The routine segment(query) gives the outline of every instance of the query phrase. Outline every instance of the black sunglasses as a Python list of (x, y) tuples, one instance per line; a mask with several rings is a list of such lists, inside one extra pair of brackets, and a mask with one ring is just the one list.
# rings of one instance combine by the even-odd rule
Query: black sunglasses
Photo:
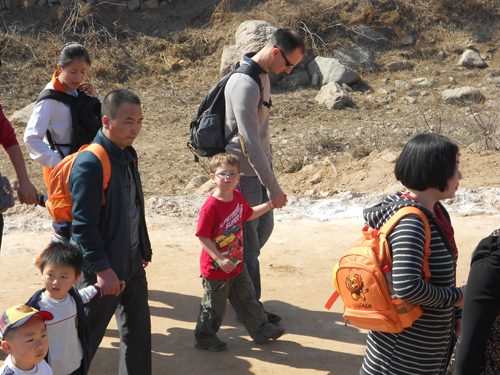
[(287, 60), (287, 59), (285, 55), (281, 49), (279, 47), (275, 46), (273, 47), (277, 48), (280, 51), (282, 56), (285, 61), (287, 69), (288, 68), (292, 68), (296, 66), (292, 64)]

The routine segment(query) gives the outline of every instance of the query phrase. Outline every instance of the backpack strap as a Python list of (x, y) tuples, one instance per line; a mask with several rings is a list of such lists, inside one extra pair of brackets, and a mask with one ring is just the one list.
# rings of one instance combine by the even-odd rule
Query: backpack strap
[(325, 305), (325, 307), (326, 309), (330, 310), (333, 305), (340, 295), (340, 294), (336, 289), (335, 291), (328, 300)]
[[(73, 96), (58, 90), (52, 89), (44, 89), (40, 94), (37, 99), (36, 104), (46, 99), (56, 100), (71, 106), (75, 102), (76, 98)], [(50, 147), (53, 151), (57, 151), (63, 159), (65, 156), (59, 146), (66, 147), (70, 147), (72, 144), (57, 144), (55, 143), (51, 134), (47, 128), (46, 134)]]
[(387, 235), (402, 218), (409, 215), (417, 215), (422, 221), (424, 225), (425, 229), (425, 234), (424, 253), (422, 269), (422, 278), (427, 282), (429, 281), (431, 274), (428, 262), (428, 259), (431, 253), (430, 245), (431, 237), (431, 232), (429, 223), (427, 218), (425, 214), (419, 209), (413, 206), (405, 206), (398, 210), (378, 231), (374, 231), (374, 236), (378, 232)]
[[(235, 68), (232, 73), (238, 72), (239, 73), (245, 74), (251, 77), (257, 84), (259, 88), (260, 97), (259, 104), (266, 106), (269, 110), (272, 104), (270, 97), (269, 102), (263, 101), (263, 89), (261, 81), (260, 76), (253, 68), (251, 65), (247, 64), (240, 65), (240, 62), (238, 61)], [(247, 157), (244, 140), (240, 133), (239, 136), (243, 154)], [(238, 131), (237, 125), (234, 130), (226, 137), (225, 136), (226, 141), (231, 140)]]
[(245, 74), (251, 77), (258, 85), (261, 98), (260, 99), (259, 104), (261, 104), (265, 106), (270, 109), (270, 108), (272, 106), (272, 102), (270, 97), (269, 102), (264, 101), (263, 98), (263, 89), (261, 81), (259, 74), (255, 71), (251, 65), (247, 64), (240, 65), (239, 62), (238, 62), (233, 72), (237, 72)]
[(39, 95), (37, 99), (36, 103), (38, 103), (46, 99), (51, 99), (59, 101), (69, 105), (73, 104), (76, 98), (73, 96), (64, 92), (58, 90), (52, 89), (44, 89)]
[(106, 204), (105, 203), (105, 199), (104, 192), (108, 187), (111, 175), (111, 166), (108, 154), (107, 153), (103, 146), (97, 143), (93, 143), (89, 145), (85, 145), (78, 151), (89, 151), (93, 153), (97, 156), (101, 163), (103, 168), (103, 200), (102, 205)]
[[(260, 102), (264, 102), (262, 100), (262, 96), (263, 90), (261, 82), (259, 75), (255, 72), (251, 65), (247, 64), (243, 64), (242, 66), (238, 60), (234, 69), (231, 74), (231, 75), (235, 73), (240, 73), (245, 74), (249, 76), (258, 84), (260, 96), (261, 96)], [(234, 137), (238, 132), (238, 128), (237, 125), (229, 135), (225, 137), (226, 141), (228, 141)], [(244, 154), (246, 155), (245, 151)]]

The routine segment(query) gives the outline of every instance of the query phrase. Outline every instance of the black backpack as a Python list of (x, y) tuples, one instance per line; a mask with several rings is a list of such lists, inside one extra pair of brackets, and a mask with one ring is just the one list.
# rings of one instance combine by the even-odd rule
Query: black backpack
[(69, 155), (79, 150), (81, 146), (91, 143), (102, 126), (101, 117), (101, 104), (98, 98), (91, 97), (83, 93), (79, 92), (77, 97), (68, 94), (54, 89), (46, 89), (41, 92), (36, 103), (46, 99), (53, 99), (64, 103), (70, 105), (71, 109), (72, 123), (72, 135), (71, 144), (59, 144), (55, 143), (49, 130), (46, 133), (51, 149), (58, 152), (63, 159), (65, 156), (59, 147), (70, 147)]
[[(192, 120), (190, 124), (190, 140), (186, 145), (195, 156), (195, 162), (199, 161), (198, 157), (208, 157), (225, 151), (225, 148), (229, 141), (238, 131), (237, 127), (226, 137), (224, 136), (225, 132), (225, 98), (224, 93), (227, 82), (232, 74), (236, 72), (248, 75), (258, 84), (261, 95), (263, 90), (259, 74), (252, 69), (252, 66), (246, 64), (240, 65), (238, 62), (233, 70), (227, 74), (214, 86), (211, 89), (198, 108), (196, 115)], [(268, 107), (271, 107), (271, 101), (266, 102), (261, 99), (259, 102)]]

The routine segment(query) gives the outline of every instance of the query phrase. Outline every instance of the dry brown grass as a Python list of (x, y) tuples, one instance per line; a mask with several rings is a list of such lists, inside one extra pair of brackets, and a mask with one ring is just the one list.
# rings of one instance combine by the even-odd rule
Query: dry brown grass
[[(3, 19), (3, 26), (0, 33), (0, 51), (5, 62), (18, 65), (17, 69), (29, 69), (34, 71), (27, 88), (19, 90), (24, 94), (29, 93), (28, 98), (33, 99), (33, 81), (40, 81), (35, 76), (41, 73), (37, 68), (49, 72), (55, 64), (54, 49), (70, 40), (79, 41), (88, 48), (93, 58), (92, 78), (107, 86), (132, 82), (151, 75), (166, 76), (177, 73), (181, 70), (192, 72), (199, 68), (200, 64), (217, 65), (223, 45), (233, 43), (234, 31), (241, 22), (248, 19), (262, 19), (278, 27), (290, 27), (300, 31), (314, 54), (331, 55), (334, 48), (345, 41), (347, 36), (356, 40), (357, 35), (352, 26), (359, 22), (385, 27), (399, 37), (409, 32), (418, 33), (426, 28), (429, 34), (428, 25), (444, 21), (457, 29), (470, 25), (474, 19), (479, 25), (500, 16), (497, 0), (438, 0), (432, 3), (424, 0), (406, 1), (368, 1), (319, 0), (314, 2), (297, 0), (270, 0), (243, 12), (233, 12), (234, 1), (223, 0), (218, 3), (203, 30), (186, 28), (182, 31), (173, 33), (163, 38), (141, 34), (138, 27), (134, 30), (99, 16), (100, 9), (90, 7), (88, 3), (74, 2), (70, 8), (61, 7), (58, 11), (48, 12), (48, 27), (42, 28), (42, 21), (29, 23)], [(410, 51), (403, 57), (426, 59), (435, 49)], [(44, 73), (42, 81), (51, 73)], [(156, 19), (149, 15), (153, 24)]]
[[(291, 92), (273, 91), (271, 121), (275, 158), (275, 169), (278, 173), (295, 172), (315, 159), (341, 152), (348, 152), (354, 157), (362, 157), (374, 150), (398, 149), (417, 131), (433, 131), (449, 136), (464, 148), (473, 142), (482, 142), (492, 149), (500, 147), (493, 128), (498, 124), (494, 113), (481, 106), (474, 109), (443, 106), (437, 94), (419, 98), (420, 105), (409, 106), (401, 102), (405, 94), (398, 92), (385, 99), (374, 91), (373, 98), (362, 93), (370, 88), (376, 91), (383, 78), (390, 78), (392, 87), (395, 79), (411, 80), (411, 74), (426, 75), (442, 68), (443, 62), (436, 59), (435, 54), (441, 49), (450, 55), (461, 53), (470, 40), (489, 45), (488, 50), (495, 54), (500, 36), (497, 26), (500, 19), (498, 0), (435, 0), (357, 0), (271, 0), (263, 1), (231, 0), (211, 1), (186, 0), (176, 7), (119, 15), (111, 9), (94, 7), (75, 2), (71, 8), (32, 10), (0, 15), (0, 52), (2, 59), (0, 101), (8, 115), (35, 100), (41, 90), (51, 78), (56, 62), (55, 49), (73, 39), (88, 47), (93, 62), (89, 77), (104, 94), (113, 88), (126, 87), (141, 95), (146, 120), (143, 133), (138, 141), (146, 195), (158, 194), (165, 195), (183, 194), (183, 188), (195, 174), (205, 174), (202, 167), (194, 163), (185, 146), (189, 122), (203, 96), (217, 80), (223, 45), (234, 44), (234, 33), (241, 22), (251, 19), (267, 21), (278, 27), (290, 27), (299, 31), (306, 40), (311, 55), (331, 56), (339, 44), (345, 45), (359, 37), (354, 26), (360, 21), (386, 32), (390, 42), (381, 47), (372, 47), (380, 68), (387, 62), (408, 59), (418, 68), (418, 72), (371, 73), (360, 70), (363, 82), (351, 96), (354, 104), (345, 110), (333, 112), (317, 105), (314, 99), (318, 91), (311, 89), (302, 89)], [(408, 33), (414, 34), (419, 43), (411, 47), (402, 47), (397, 43), (399, 38)], [(168, 32), (161, 32), (160, 27), (168, 28), (172, 19), (181, 19), (185, 26)], [(29, 164), (30, 175), (40, 173), (38, 165)], [(465, 83), (474, 82), (477, 78), (462, 78)], [(448, 77), (442, 77), (440, 84), (445, 84)], [(464, 72), (449, 72), (455, 76)]]

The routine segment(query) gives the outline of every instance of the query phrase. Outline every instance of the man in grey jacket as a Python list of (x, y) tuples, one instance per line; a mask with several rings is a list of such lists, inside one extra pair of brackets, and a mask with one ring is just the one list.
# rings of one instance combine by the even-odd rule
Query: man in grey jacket
[[(225, 88), (226, 118), (225, 135), (229, 134), (237, 127), (238, 131), (226, 147), (227, 152), (237, 155), (241, 164), (241, 177), (238, 188), (241, 192), (246, 202), (251, 206), (255, 206), (270, 200), (273, 208), (283, 208), (287, 202), (286, 196), (279, 185), (272, 169), (272, 153), (270, 141), (269, 122), (269, 109), (271, 105), (269, 72), (273, 74), (278, 74), (282, 72), (289, 74), (294, 66), (300, 62), (305, 52), (304, 42), (298, 33), (290, 29), (279, 29), (273, 33), (266, 45), (259, 52), (245, 54), (240, 64), (248, 64), (258, 73), (261, 80), (262, 91), (259, 90), (259, 85), (248, 75), (241, 73), (234, 73), (229, 79)], [(256, 300), (260, 301), (261, 293), (260, 270), (258, 257), (262, 248), (270, 236), (273, 228), (273, 210), (254, 220), (243, 223), (244, 250), (244, 261), (254, 285), (256, 294)], [(281, 320), (280, 316), (268, 312), (264, 309), (270, 323), (276, 324)]]

